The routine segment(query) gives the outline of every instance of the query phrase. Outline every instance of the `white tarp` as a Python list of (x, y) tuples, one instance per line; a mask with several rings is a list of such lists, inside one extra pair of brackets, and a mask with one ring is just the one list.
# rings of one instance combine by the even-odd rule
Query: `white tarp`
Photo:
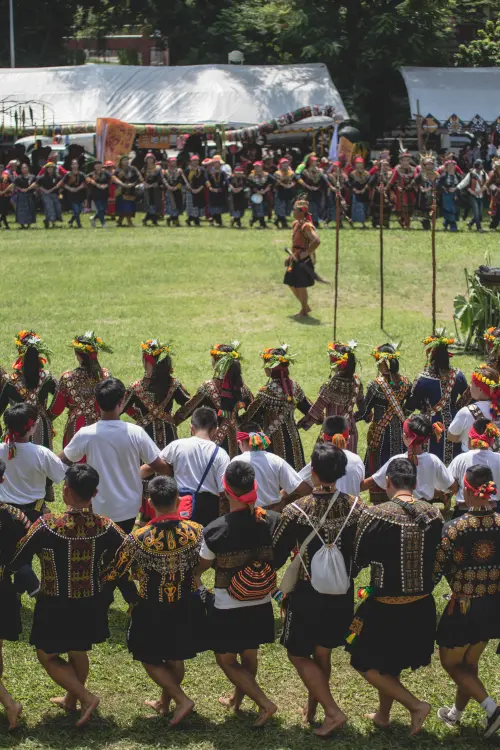
[(439, 122), (444, 122), (452, 115), (456, 115), (465, 122), (470, 122), (476, 113), (488, 122), (493, 122), (500, 114), (500, 68), (442, 68), (420, 67), (402, 67), (401, 71), (407, 88), (412, 120), (417, 113), (417, 100), (420, 107), (420, 113), (423, 117), (431, 113)]
[[(236, 127), (261, 123), (307, 105), (334, 106), (339, 116), (346, 119), (347, 112), (325, 64), (266, 66), (210, 65), (167, 67), (92, 65), (48, 68), (0, 69), (0, 96), (2, 100), (25, 102), (33, 100), (32, 108), (38, 125), (42, 122), (42, 105), (45, 104), (45, 122), (59, 124), (94, 123), (98, 117), (113, 117), (129, 123), (178, 124), (222, 123)], [(7, 115), (6, 126), (11, 124)]]

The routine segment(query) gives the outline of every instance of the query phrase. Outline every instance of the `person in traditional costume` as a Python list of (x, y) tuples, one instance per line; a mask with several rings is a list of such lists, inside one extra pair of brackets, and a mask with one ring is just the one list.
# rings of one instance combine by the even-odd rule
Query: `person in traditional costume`
[(231, 221), (231, 225), (242, 229), (241, 221), (248, 206), (247, 187), (248, 181), (243, 168), (240, 164), (234, 167), (233, 174), (228, 178), (229, 202)]
[(495, 230), (500, 223), (500, 160), (496, 160), (492, 164), (493, 168), (489, 174), (486, 185), (490, 194), (489, 214), (491, 218), (489, 229)]
[(435, 585), (445, 576), (451, 590), (451, 596), (439, 622), (436, 639), (440, 649), (441, 664), (458, 688), (453, 706), (442, 706), (438, 712), (438, 718), (449, 727), (458, 727), (470, 699), (475, 700), (486, 713), (486, 724), (483, 736), (490, 739), (500, 728), (500, 705), (491, 698), (479, 676), (479, 663), (489, 641), (500, 638), (500, 515), (491, 508), (490, 499), (497, 489), (490, 469), (486, 466), (474, 465), (467, 469), (464, 480), (464, 492), (465, 514), (449, 521), (444, 526), (435, 564), (434, 577)]
[[(123, 409), (136, 423), (144, 428), (149, 436), (161, 451), (178, 437), (172, 410), (175, 402), (181, 406), (188, 402), (189, 394), (178, 379), (174, 378), (172, 372), (172, 350), (170, 344), (161, 342), (158, 338), (145, 340), (141, 343), (142, 361), (145, 372), (143, 378), (135, 381), (128, 387)], [(141, 509), (141, 522), (151, 519), (151, 509), (147, 501), (148, 495), (147, 482), (143, 486), (143, 503)]]
[(313, 154), (307, 157), (305, 161), (305, 166), (298, 177), (298, 185), (305, 191), (309, 205), (309, 210), (314, 227), (318, 228), (325, 195), (326, 182), (326, 178), (323, 172), (318, 165), (318, 158)]
[(56, 222), (62, 222), (62, 215), (61, 202), (59, 196), (59, 192), (62, 182), (56, 171), (56, 165), (49, 161), (45, 166), (43, 172), (36, 178), (37, 188), (41, 195), (42, 204), (45, 218), (44, 223), (45, 228), (54, 228)]
[(416, 468), (406, 457), (391, 461), (387, 469), (386, 490), (389, 502), (366, 509), (358, 524), (354, 546), (353, 575), (367, 566), (371, 569), (370, 585), (359, 591), (358, 596), (362, 602), (356, 611), (350, 628), (346, 647), (351, 656), (351, 664), (379, 693), (379, 708), (369, 716), (377, 727), (386, 729), (390, 724), (390, 713), (395, 700), (409, 711), (411, 719), (411, 734), (416, 735), (421, 729), (432, 707), (414, 695), (401, 683), (400, 676), (402, 671), (409, 668), (416, 670), (429, 664), (433, 653), (436, 628), (436, 606), (432, 595), (434, 566), (443, 523), (439, 510), (426, 502), (415, 498)]
[(369, 173), (365, 168), (364, 160), (361, 156), (354, 159), (355, 169), (349, 174), (349, 183), (352, 195), (351, 216), (352, 226), (356, 223), (361, 223), (361, 229), (367, 228), (365, 224), (368, 217), (368, 212), (370, 201), (370, 177)]
[(145, 163), (141, 173), (144, 187), (145, 214), (142, 224), (147, 227), (149, 220), (154, 226), (158, 226), (158, 219), (162, 214), (163, 182), (163, 177), (161, 167), (156, 164), (156, 158), (152, 152), (147, 152), (145, 159)]
[(63, 449), (67, 445), (78, 431), (82, 428), (96, 423), (100, 417), (100, 412), (95, 397), (95, 388), (98, 383), (111, 375), (106, 368), (102, 368), (98, 358), (99, 352), (112, 353), (113, 349), (92, 331), (88, 331), (81, 335), (75, 336), (70, 345), (74, 350), (78, 366), (73, 370), (63, 372), (58, 383), (57, 389), (49, 410), (49, 417), (53, 420), (60, 416), (66, 408), (68, 412), (63, 438)]
[(13, 182), (14, 186), (14, 191), (16, 215), (16, 221), (20, 226), (21, 229), (29, 228), (31, 225), (36, 223), (36, 209), (34, 191), (36, 187), (36, 178), (30, 171), (29, 167), (26, 163), (22, 163), (20, 170), (20, 174), (15, 177)]
[(421, 161), (421, 167), (419, 171), (415, 173), (416, 202), (415, 209), (415, 216), (420, 219), (424, 230), (430, 230), (432, 217), (433, 203), (437, 187), (437, 183), (439, 179), (439, 175), (435, 168), (435, 163), (432, 155), (425, 155)]
[(110, 178), (109, 194), (109, 198), (107, 206), (106, 216), (114, 219), (116, 214), (116, 199), (117, 185), (112, 179), (116, 171), (114, 163), (110, 160), (109, 160), (104, 163), (104, 168)]
[(296, 407), (306, 416), (312, 405), (297, 382), (289, 378), (289, 367), (295, 358), (286, 343), (278, 347), (265, 349), (260, 355), (263, 361), (264, 371), (269, 379), (266, 385), (261, 388), (245, 413), (245, 421), (252, 421), (262, 425), (263, 431), (270, 438), (271, 444), (267, 450), (282, 457), (297, 471), (301, 470), (305, 464), (302, 444), (294, 417)]
[(211, 349), (210, 353), (214, 370), (214, 377), (201, 385), (196, 392), (177, 412), (175, 416), (175, 424), (179, 425), (191, 415), (195, 409), (201, 406), (207, 406), (215, 409), (218, 419), (218, 429), (213, 438), (214, 442), (224, 448), (232, 459), (237, 454), (238, 448), (236, 435), (239, 418), (239, 412), (248, 408), (254, 397), (243, 381), (241, 363), (240, 342), (235, 341), (228, 344), (217, 344)]
[(314, 286), (316, 276), (314, 269), (316, 257), (316, 251), (321, 242), (309, 212), (309, 203), (303, 199), (298, 199), (294, 205), (294, 220), (292, 232), (292, 252), (285, 262), (286, 269), (283, 283), (288, 286), (301, 305), (301, 309), (296, 317), (307, 317), (311, 311), (308, 300), (308, 288)]
[[(400, 353), (392, 344), (385, 344), (374, 349), (372, 355), (377, 363), (378, 377), (368, 384), (363, 409), (355, 414), (356, 421), (363, 419), (370, 423), (367, 438), (367, 450), (365, 456), (365, 464), (366, 476), (371, 476), (393, 456), (404, 452), (403, 436), (403, 424), (405, 420), (405, 403), (411, 388), (410, 381), (399, 373), (399, 363)], [(370, 489), (370, 498), (373, 504), (385, 502), (387, 498), (385, 491), (377, 486)]]
[(390, 185), (392, 177), (392, 171), (388, 161), (382, 160), (375, 171), (370, 170), (371, 177), (370, 178), (371, 200), (370, 211), (373, 229), (379, 227), (381, 220), (381, 193), (383, 193), (383, 215), (382, 217), (384, 229), (389, 229), (390, 225), (390, 219), (393, 207), (391, 199), (391, 192)]
[(167, 216), (167, 226), (173, 225), (179, 228), (179, 217), (183, 212), (183, 189), (186, 185), (186, 181), (183, 170), (177, 166), (177, 157), (172, 156), (168, 158), (168, 167), (163, 174), (163, 181), (165, 189), (165, 212)]
[(327, 349), (331, 370), (329, 379), (321, 387), (318, 398), (312, 406), (308, 414), (299, 421), (297, 427), (307, 430), (314, 424), (321, 425), (326, 417), (342, 416), (347, 419), (349, 434), (347, 447), (351, 452), (357, 453), (358, 435), (356, 421), (354, 417), (354, 407), (359, 411), (363, 411), (364, 399), (363, 386), (359, 377), (356, 373), (356, 358), (355, 354), (356, 342), (345, 344), (338, 342), (329, 342)]
[(340, 226), (342, 229), (342, 222), (345, 218), (350, 224), (349, 207), (346, 198), (348, 180), (344, 172), (340, 161), (334, 161), (331, 169), (327, 172), (326, 177), (328, 183), (327, 202), (327, 224), (336, 224), (337, 214), (337, 195), (340, 200)]
[(2, 170), (0, 177), (0, 223), (4, 225), (5, 229), (10, 229), (7, 219), (11, 206), (11, 197), (14, 186), (8, 170)]
[[(17, 545), (26, 534), (30, 526), (30, 522), (22, 512), (0, 499), (0, 609), (1, 613), (0, 620), (0, 702), (4, 708), (8, 722), (9, 731), (16, 730), (23, 709), (22, 705), (14, 700), (3, 684), (3, 641), (17, 641), (22, 631), (21, 608), (21, 600), (13, 582), (9, 567), (11, 561), (15, 553)], [(2, 484), (6, 467), (5, 463), (0, 457), (0, 485)]]
[(210, 169), (207, 174), (207, 180), (206, 185), (208, 192), (208, 205), (209, 213), (215, 225), (222, 227), (222, 215), (226, 209), (226, 194), (228, 178), (226, 172), (222, 171), (222, 166), (220, 158), (212, 161)]
[(467, 224), (469, 231), (475, 225), (478, 232), (483, 233), (484, 231), (482, 227), (484, 194), (486, 193), (488, 177), (483, 167), (483, 163), (481, 159), (475, 159), (473, 168), (459, 184), (458, 186), (460, 190), (466, 189), (469, 199), (469, 205), (472, 211), (472, 218)]
[(481, 365), (473, 371), (469, 387), (471, 403), (469, 403), (458, 410), (448, 429), (448, 438), (451, 442), (461, 444), (462, 451), (466, 452), (469, 448), (469, 432), (475, 420), (485, 418), (499, 424), (500, 375), (497, 371), (488, 365)]
[(129, 156), (122, 156), (118, 163), (118, 167), (112, 177), (112, 182), (117, 185), (116, 196), (115, 213), (118, 218), (117, 226), (122, 227), (125, 218), (129, 227), (133, 226), (133, 218), (136, 212), (136, 188), (142, 181), (141, 175), (136, 167), (130, 165)]
[(53, 432), (47, 404), (49, 396), (55, 393), (57, 388), (57, 381), (45, 367), (50, 358), (52, 352), (38, 334), (30, 330), (22, 330), (16, 335), (15, 342), (18, 352), (18, 357), (12, 366), (14, 371), (8, 378), (0, 395), (0, 417), (10, 404), (25, 402), (36, 407), (38, 412), (38, 418), (32, 440), (36, 444), (52, 449)]
[(411, 164), (411, 155), (407, 152), (403, 152), (400, 156), (399, 164), (394, 168), (390, 183), (392, 190), (393, 188), (395, 199), (395, 208), (399, 223), (403, 229), (410, 229), (415, 203), (415, 171)]
[(71, 163), (71, 169), (64, 177), (62, 181), (62, 185), (69, 195), (68, 199), (70, 204), (72, 215), (69, 221), (69, 226), (73, 227), (76, 221), (76, 228), (82, 228), (80, 217), (83, 209), (83, 204), (87, 196), (87, 179), (85, 174), (80, 170), (80, 166), (77, 159), (73, 159)]
[(200, 576), (211, 567), (215, 568), (214, 604), (208, 615), (208, 646), (214, 651), (217, 664), (234, 687), (233, 695), (219, 699), (222, 704), (238, 714), (245, 695), (257, 704), (259, 714), (253, 726), (261, 728), (278, 709), (257, 683), (259, 645), (274, 642), (274, 619), (271, 596), (277, 585), (273, 557), (272, 537), (280, 517), (277, 513), (257, 507), (257, 486), (253, 467), (249, 464), (238, 461), (228, 464), (223, 481), (229, 512), (209, 524), (204, 530), (198, 572)]
[(278, 169), (274, 176), (275, 213), (276, 217), (274, 223), (277, 227), (288, 228), (287, 220), (292, 211), (295, 194), (296, 192), (297, 178), (287, 158), (280, 158), (278, 165)]
[(251, 194), (250, 198), (252, 211), (252, 216), (250, 220), (250, 226), (253, 226), (258, 221), (261, 228), (266, 228), (266, 217), (268, 213), (268, 196), (271, 190), (273, 182), (273, 178), (269, 173), (264, 171), (262, 160), (253, 163), (253, 168), (248, 177), (248, 184), (250, 188)]
[(200, 165), (200, 157), (194, 153), (190, 158), (190, 163), (185, 174), (185, 179), (187, 184), (186, 201), (187, 225), (191, 226), (192, 221), (195, 226), (200, 226), (200, 220), (205, 214), (205, 207), (206, 203), (205, 196), (206, 184), (207, 178), (205, 170)]
[(486, 347), (488, 354), (488, 365), (499, 372), (500, 372), (500, 327), (489, 327), (484, 333), (483, 338), (486, 343)]
[(443, 215), (445, 231), (449, 230), (454, 232), (458, 231), (457, 223), (460, 217), (459, 194), (458, 186), (460, 181), (460, 178), (457, 172), (457, 164), (452, 158), (445, 162), (443, 171), (438, 181), (438, 185), (441, 195), (441, 210)]
[(105, 219), (108, 209), (108, 202), (110, 193), (111, 177), (109, 173), (104, 167), (101, 161), (96, 161), (93, 165), (93, 170), (87, 177), (87, 182), (89, 186), (90, 197), (94, 204), (96, 212), (90, 219), (91, 225), (96, 229), (96, 220), (100, 221), (102, 228), (106, 227)]
[(450, 366), (450, 359), (453, 355), (449, 351), (449, 347), (455, 343), (455, 339), (447, 336), (444, 330), (438, 330), (436, 335), (430, 335), (423, 340), (427, 357), (427, 365), (414, 381), (411, 392), (406, 404), (406, 409), (410, 412), (417, 410), (431, 417), (433, 423), (438, 422), (444, 424), (444, 433), (439, 441), (432, 435), (429, 445), (429, 451), (438, 456), (447, 466), (459, 451), (459, 446), (448, 440), (447, 431), (458, 410), (457, 403), (460, 398), (467, 388), (467, 381), (460, 369)]
[(162, 690), (160, 700), (146, 700), (145, 704), (162, 716), (168, 716), (173, 700), (175, 709), (169, 723), (171, 727), (177, 726), (194, 708), (194, 703), (181, 688), (185, 672), (184, 661), (192, 658), (205, 649), (206, 629), (205, 609), (199, 592), (195, 575), (202, 543), (202, 526), (190, 520), (182, 520), (179, 516), (179, 496), (177, 484), (172, 477), (156, 477), (149, 482), (150, 500), (154, 515), (148, 524), (129, 535), (117, 552), (113, 564), (105, 571), (104, 582), (113, 584), (122, 577), (130, 574), (138, 583), (138, 602), (133, 609), (127, 635), (128, 648), (134, 659), (141, 662), (147, 674)]
[[(303, 713), (303, 719), (311, 725), (315, 722), (318, 705), (322, 706), (325, 716), (322, 726), (313, 732), (317, 736), (326, 737), (343, 726), (348, 719), (332, 697), (330, 687), (332, 650), (344, 645), (346, 631), (352, 622), (354, 607), (353, 581), (351, 574), (356, 528), (365, 507), (358, 499), (338, 490), (337, 483), (346, 473), (347, 458), (342, 450), (330, 444), (316, 445), (311, 460), (313, 490), (311, 494), (285, 507), (273, 538), (275, 568), (283, 567), (294, 550), (299, 549), (303, 564), (299, 569), (297, 582), (292, 592), (284, 599), (285, 619), (281, 642), (308, 691), (308, 698)], [(312, 573), (312, 560), (325, 544), (339, 546), (350, 585), (346, 593), (336, 595), (320, 593), (314, 588), (314, 577)], [(312, 538), (310, 534), (312, 527), (318, 531)]]
[[(88, 691), (85, 685), (89, 669), (88, 652), (94, 644), (102, 643), (109, 638), (108, 614), (109, 600), (104, 596), (101, 581), (105, 568), (123, 542), (124, 535), (111, 520), (92, 511), (92, 499), (96, 496), (100, 476), (90, 465), (71, 466), (66, 473), (63, 497), (66, 507), (65, 512), (50, 513), (37, 520), (19, 544), (10, 568), (15, 570), (31, 562), (35, 555), (39, 557), (41, 565), (41, 585), (35, 608), (30, 643), (36, 648), (39, 661), (52, 679), (65, 690), (65, 696), (52, 699), (52, 703), (68, 711), (76, 711), (79, 702), (81, 711), (76, 727), (80, 727), (87, 723), (99, 703), (99, 698)], [(62, 659), (60, 654), (68, 654), (68, 662)]]

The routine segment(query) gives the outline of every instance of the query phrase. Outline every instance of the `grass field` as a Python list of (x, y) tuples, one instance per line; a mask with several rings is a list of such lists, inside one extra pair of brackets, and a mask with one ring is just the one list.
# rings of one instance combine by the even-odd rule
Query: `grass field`
[[(68, 343), (72, 336), (93, 327), (115, 350), (114, 355), (104, 355), (101, 362), (127, 383), (141, 375), (140, 340), (155, 335), (174, 342), (176, 374), (190, 391), (210, 375), (209, 348), (215, 343), (243, 338), (244, 374), (249, 387), (256, 390), (264, 381), (259, 350), (286, 340), (298, 355), (293, 374), (312, 399), (329, 372), (325, 346), (332, 337), (332, 288), (317, 285), (312, 292), (313, 317), (300, 323), (292, 317), (298, 307), (282, 283), (284, 247), (290, 235), (278, 231), (150, 228), (91, 230), (86, 216), (84, 231), (35, 229), (0, 234), (2, 322), (0, 333), (0, 363), (7, 369), (14, 358), (13, 335), (21, 328), (34, 327), (54, 351), (52, 369), (56, 375), (75, 363)], [(119, 594), (111, 612), (112, 640), (92, 652), (91, 689), (102, 697), (100, 713), (83, 732), (73, 728), (71, 720), (49, 706), (48, 699), (58, 691), (39, 666), (28, 640), (31, 617), (30, 602), (24, 601), (25, 630), (21, 642), (5, 646), (6, 685), (25, 706), (26, 722), (14, 736), (8, 736), (0, 717), (0, 747), (19, 747), (23, 750), (77, 748), (128, 750), (162, 747), (191, 750), (244, 750), (319, 747), (322, 742), (301, 726), (297, 710), (304, 700), (305, 691), (279, 644), (263, 648), (260, 675), (264, 687), (280, 707), (278, 717), (259, 733), (251, 729), (250, 713), (243, 722), (228, 715), (216, 700), (229, 686), (208, 653), (187, 664), (186, 690), (197, 701), (197, 710), (180, 730), (171, 730), (161, 719), (150, 719), (142, 701), (157, 694), (139, 664), (133, 663), (124, 645), (127, 617)], [(386, 234), (386, 333), (379, 328), (378, 233), (346, 230), (341, 233), (338, 338), (359, 341), (360, 374), (365, 384), (376, 372), (369, 352), (376, 344), (402, 339), (401, 371), (413, 378), (423, 365), (422, 338), (430, 332), (430, 235), (418, 230), (407, 233), (394, 229)], [(466, 714), (461, 732), (447, 729), (434, 719), (438, 706), (453, 702), (453, 686), (435, 659), (432, 666), (406, 678), (409, 686), (433, 705), (433, 712), (418, 740), (409, 739), (406, 712), (396, 708), (393, 728), (387, 732), (376, 731), (362, 715), (375, 706), (375, 694), (349, 667), (346, 655), (339, 650), (333, 657), (332, 691), (350, 718), (348, 726), (331, 742), (343, 750), (362, 747), (383, 750), (408, 747), (479, 748), (485, 744), (477, 727), (483, 712), (473, 705)], [(499, 264), (496, 235), (451, 234), (438, 233), (438, 322), (451, 328), (453, 294), (464, 291), (464, 267), (472, 269), (482, 263), (485, 250), (491, 251), (494, 264)], [(322, 231), (318, 267), (320, 275), (333, 279), (335, 232)], [(484, 673), (490, 693), (500, 701), (500, 674), (494, 649), (491, 645), (485, 659)], [(453, 361), (469, 375), (475, 358), (458, 356)], [(314, 429), (303, 438), (307, 453), (317, 434)], [(443, 608), (444, 583), (437, 589), (438, 608)], [(58, 447), (64, 424), (62, 417), (56, 425)], [(364, 450), (365, 428), (360, 448)]]

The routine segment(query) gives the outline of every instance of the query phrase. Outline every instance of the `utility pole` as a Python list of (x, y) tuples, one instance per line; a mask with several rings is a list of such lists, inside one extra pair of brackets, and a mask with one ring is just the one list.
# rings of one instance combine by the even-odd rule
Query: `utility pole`
[(13, 0), (9, 0), (9, 22), (10, 44), (10, 62), (11, 68), (15, 68), (15, 57), (14, 34), (14, 15)]

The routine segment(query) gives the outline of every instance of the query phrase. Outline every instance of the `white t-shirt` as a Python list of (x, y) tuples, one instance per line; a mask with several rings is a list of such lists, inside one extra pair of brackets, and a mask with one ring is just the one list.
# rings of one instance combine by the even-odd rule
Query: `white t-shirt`
[[(172, 467), (178, 487), (196, 491), (216, 446), (214, 442), (195, 436), (176, 440), (163, 449), (160, 455)], [(219, 448), (217, 455), (199, 491), (217, 495), (223, 492), (222, 478), (230, 461), (228, 454), (223, 448)]]
[[(448, 471), (459, 484), (459, 489), (455, 496), (456, 503), (464, 503), (463, 493), (464, 477), (467, 469), (474, 465), (488, 466), (491, 470), (493, 475), (493, 480), (498, 487), (500, 487), (500, 454), (487, 449), (473, 449), (454, 458), (448, 467)], [(497, 500), (498, 495), (492, 495), (492, 499)]]
[[(228, 609), (249, 607), (264, 604), (269, 602), (272, 600), (271, 593), (260, 599), (252, 601), (239, 601), (230, 596), (227, 590), (228, 589), (214, 588), (214, 606), (218, 609)], [(204, 538), (200, 552), (200, 558), (211, 561), (215, 559), (216, 556), (208, 547)]]
[(0, 443), (0, 458), (5, 462), (6, 468), (4, 476), (4, 481), (0, 486), (0, 500), (4, 502), (19, 505), (28, 505), (44, 498), (46, 493), (46, 479), (50, 479), (54, 484), (58, 484), (64, 480), (67, 468), (57, 456), (46, 447), (29, 443), (16, 443), (16, 455), (8, 461), (8, 444)]
[[(453, 435), (460, 436), (462, 448), (464, 452), (468, 451), (468, 438), (470, 430), (476, 420), (468, 406), (467, 406), (460, 409), (451, 423), (448, 429), (448, 433), (452, 433)], [(490, 407), (491, 402), (488, 399), (483, 401), (478, 401), (474, 404), (481, 410), (485, 418), (489, 420), (491, 419)]]
[[(417, 475), (417, 481), (414, 495), (419, 499), (430, 501), (434, 498), (435, 489), (445, 491), (452, 485), (454, 481), (449, 471), (444, 464), (438, 457), (431, 453), (426, 452), (418, 456)], [(379, 487), (386, 488), (386, 478), (387, 468), (392, 461), (397, 458), (408, 458), (408, 452), (393, 456), (376, 472), (371, 477)]]
[[(360, 492), (360, 486), (365, 477), (365, 470), (364, 463), (358, 455), (348, 450), (344, 449), (347, 460), (346, 474), (336, 482), (336, 488), (345, 493), (357, 497)], [(300, 478), (312, 486), (312, 474), (311, 463), (308, 463), (299, 473)]]
[(159, 450), (143, 428), (131, 423), (119, 420), (100, 420), (96, 424), (82, 428), (72, 439), (63, 451), (70, 461), (76, 462), (86, 456), (87, 463), (97, 470), (99, 477), (98, 493), (92, 502), (94, 511), (109, 518), (115, 522), (119, 522), (135, 518), (140, 508), (142, 497), (142, 482), (140, 476), (141, 463), (151, 463), (159, 457)]
[(255, 471), (257, 486), (257, 506), (266, 507), (280, 501), (280, 489), (284, 489), (290, 495), (303, 481), (299, 474), (281, 457), (264, 451), (246, 451), (239, 455), (234, 457), (231, 462), (242, 461), (251, 464)]

